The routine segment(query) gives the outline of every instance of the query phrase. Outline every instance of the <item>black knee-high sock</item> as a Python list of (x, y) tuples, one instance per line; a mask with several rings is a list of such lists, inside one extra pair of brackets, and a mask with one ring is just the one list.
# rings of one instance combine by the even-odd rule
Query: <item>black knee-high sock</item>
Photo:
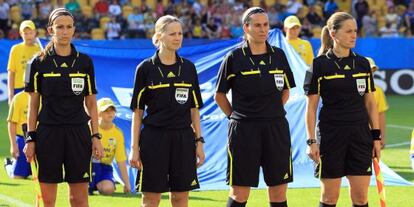
[(336, 207), (336, 204), (331, 205), (320, 202), (319, 207)]
[(288, 201), (283, 201), (285, 202), (270, 202), (270, 207), (288, 207), (287, 202)]
[(245, 207), (247, 202), (243, 202), (243, 203), (238, 202), (233, 199), (229, 197), (227, 204), (227, 206), (225, 207)]
[(359, 205), (353, 204), (353, 207), (368, 207), (368, 203), (364, 205)]

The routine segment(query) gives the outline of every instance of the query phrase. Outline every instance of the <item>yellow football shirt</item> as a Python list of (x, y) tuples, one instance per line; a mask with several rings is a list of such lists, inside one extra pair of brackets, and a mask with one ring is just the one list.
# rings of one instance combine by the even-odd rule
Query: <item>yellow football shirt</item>
[(100, 162), (104, 164), (111, 165), (112, 162), (115, 157), (116, 162), (121, 162), (126, 160), (126, 155), (124, 141), (124, 136), (122, 131), (114, 124), (111, 128), (106, 130), (99, 127), (99, 131), (102, 135), (101, 143), (102, 143), (104, 150), (104, 155)]
[(385, 98), (384, 92), (383, 91), (380, 87), (376, 85), (375, 87), (376, 91), (374, 92), (375, 100), (376, 98), (377, 108), (379, 113), (387, 111), (389, 108), (389, 107)]
[(288, 40), (289, 43), (302, 58), (307, 65), (311, 65), (312, 62), (314, 57), (313, 50), (311, 45), (309, 42), (309, 41), (301, 39), (302, 38), (298, 38), (295, 40)]
[(22, 136), (23, 136), (22, 124), (26, 123), (27, 122), (28, 104), (29, 98), (29, 94), (25, 92), (20, 92), (14, 96), (10, 105), (9, 112), (7, 120), (8, 122), (12, 122), (17, 124), (16, 134)]
[(14, 87), (17, 88), (23, 88), (24, 86), (24, 76), (27, 62), (31, 60), (41, 49), (38, 44), (34, 44), (33, 46), (26, 46), (23, 42), (13, 46), (10, 52), (7, 69), (15, 73)]

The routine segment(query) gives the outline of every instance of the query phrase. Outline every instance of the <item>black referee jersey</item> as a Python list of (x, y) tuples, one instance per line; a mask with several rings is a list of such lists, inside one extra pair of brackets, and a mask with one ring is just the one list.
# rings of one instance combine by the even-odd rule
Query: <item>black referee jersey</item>
[(257, 55), (253, 55), (247, 42), (247, 40), (243, 45), (227, 54), (222, 63), (219, 71), (216, 92), (227, 93), (231, 88), (232, 94), (232, 107), (233, 111), (231, 115), (231, 119), (244, 120), (242, 119), (257, 120), (267, 120), (282, 117), (286, 114), (282, 101), (282, 90), (296, 87), (293, 75), (285, 54), (281, 49), (272, 46), (266, 41), (267, 50), (267, 54)]
[(370, 66), (368, 60), (364, 57), (357, 54), (351, 51), (349, 57), (337, 58), (331, 49), (326, 54), (315, 58), (310, 68), (306, 73), (304, 85), (304, 90), (306, 95), (317, 94), (321, 96), (323, 104), (319, 117), (320, 121), (331, 124), (350, 125), (367, 124), (369, 119), (367, 110), (365, 106), (364, 98), (364, 94), (375, 91), (373, 78)]
[(181, 57), (176, 53), (176, 63), (172, 65), (165, 65), (160, 61), (157, 50), (154, 56), (143, 61), (138, 65), (136, 70), (134, 87), (132, 99), (130, 107), (133, 111), (137, 108), (144, 110), (146, 105), (146, 115), (143, 120), (144, 125), (169, 129), (181, 129), (189, 127), (192, 123), (191, 116), (191, 108), (200, 108), (204, 105), (201, 97), (199, 83), (196, 69), (193, 63), (188, 60)]
[(38, 56), (32, 59), (27, 68), (26, 75), (26, 83), (25, 92), (35, 92), (40, 94), (42, 107), (38, 117), (38, 121), (43, 124), (52, 125), (60, 125), (64, 124), (68, 125), (88, 123), (89, 117), (85, 111), (84, 104), (84, 96), (91, 95), (97, 93), (95, 84), (94, 67), (91, 59), (86, 55), (78, 52), (72, 44), (70, 56), (60, 56), (55, 52), (54, 47), (47, 51), (44, 60), (40, 60)]

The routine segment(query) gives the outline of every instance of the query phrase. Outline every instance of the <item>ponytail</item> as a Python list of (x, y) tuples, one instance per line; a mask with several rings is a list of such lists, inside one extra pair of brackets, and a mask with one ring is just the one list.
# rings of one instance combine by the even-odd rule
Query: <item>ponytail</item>
[(50, 40), (45, 47), (39, 54), (40, 61), (43, 61), (45, 58), (48, 50), (49, 51), (53, 46), (53, 42), (54, 41)]
[(329, 33), (329, 31), (328, 26), (324, 26), (322, 29), (321, 34), (321, 46), (318, 52), (318, 56), (326, 54), (326, 53), (329, 49), (333, 48), (333, 41)]

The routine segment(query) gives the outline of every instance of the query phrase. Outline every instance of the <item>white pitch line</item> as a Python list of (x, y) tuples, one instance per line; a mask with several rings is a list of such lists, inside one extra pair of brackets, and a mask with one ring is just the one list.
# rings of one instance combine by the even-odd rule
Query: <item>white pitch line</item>
[(400, 142), (402, 143), (388, 144), (387, 143), (386, 148), (390, 148), (397, 147), (401, 146), (410, 145), (410, 142)]
[(31, 207), (34, 205), (30, 205), (21, 201), (5, 195), (4, 194), (0, 194), (0, 200), (3, 200), (15, 206), (20, 207)]
[(393, 128), (405, 129), (410, 130), (414, 129), (414, 127), (413, 126), (409, 126), (397, 125), (389, 124), (386, 126)]

